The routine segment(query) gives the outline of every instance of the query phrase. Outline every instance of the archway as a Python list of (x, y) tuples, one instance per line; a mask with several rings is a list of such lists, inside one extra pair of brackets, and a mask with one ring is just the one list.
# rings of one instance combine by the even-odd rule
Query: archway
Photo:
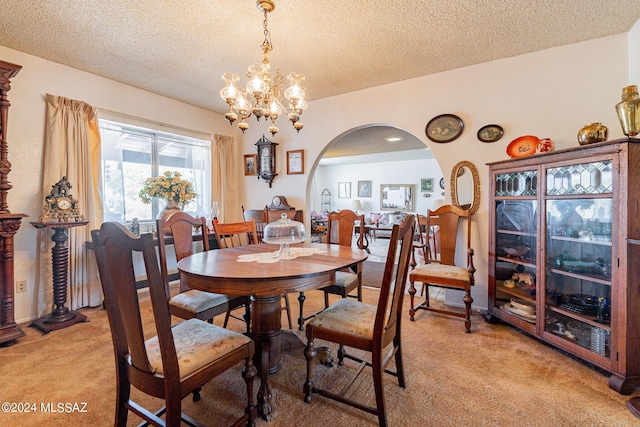
[[(413, 186), (415, 199), (413, 212), (425, 213), (434, 199), (444, 199), (444, 190), (440, 188), (440, 180), (443, 176), (441, 168), (425, 143), (414, 135), (394, 125), (376, 123), (356, 127), (348, 130), (330, 140), (314, 161), (309, 172), (306, 190), (306, 212), (321, 212), (321, 193), (325, 187), (330, 191), (332, 200), (329, 210), (353, 209), (353, 201), (360, 201), (360, 209), (366, 213), (380, 211), (380, 185), (385, 184), (408, 184)], [(349, 191), (338, 195), (339, 183), (343, 183)], [(368, 188), (371, 193), (364, 194), (357, 191)], [(358, 183), (370, 183), (362, 186)]]

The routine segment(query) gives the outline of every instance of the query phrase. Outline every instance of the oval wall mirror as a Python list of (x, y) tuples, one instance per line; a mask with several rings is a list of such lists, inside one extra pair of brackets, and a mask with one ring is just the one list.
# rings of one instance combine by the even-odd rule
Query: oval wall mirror
[(480, 203), (480, 183), (479, 174), (474, 164), (468, 161), (461, 161), (454, 166), (452, 170), (450, 183), (451, 187), (451, 199), (453, 204), (464, 209), (469, 209), (473, 215), (478, 211)]

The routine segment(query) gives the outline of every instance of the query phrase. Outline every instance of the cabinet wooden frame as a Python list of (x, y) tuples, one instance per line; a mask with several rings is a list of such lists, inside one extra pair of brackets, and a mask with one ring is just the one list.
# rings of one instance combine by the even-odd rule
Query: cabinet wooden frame
[(294, 150), (287, 151), (287, 175), (298, 174), (304, 174), (304, 149)]
[[(488, 292), (489, 296), (487, 321), (499, 319), (610, 373), (609, 386), (621, 394), (630, 394), (640, 383), (640, 343), (636, 332), (640, 329), (640, 290), (637, 285), (640, 278), (640, 240), (636, 231), (640, 228), (640, 207), (634, 201), (640, 197), (640, 170), (632, 166), (640, 162), (640, 139), (625, 138), (516, 159), (490, 163), (490, 196)], [(558, 227), (565, 223), (563, 210), (553, 211), (559, 202), (568, 201), (576, 205), (593, 200), (595, 214), (585, 218), (590, 220), (579, 227)], [(608, 300), (609, 319), (603, 318), (597, 307), (574, 303), (573, 297), (586, 297), (597, 296), (602, 310), (603, 298)], [(594, 181), (596, 186), (584, 187), (579, 170), (590, 173), (605, 163), (602, 176)], [(500, 206), (520, 203), (532, 213), (524, 216), (513, 210), (508, 212), (509, 221), (501, 220)], [(504, 306), (512, 303), (515, 298), (516, 304), (524, 302), (536, 308), (530, 316)], [(505, 244), (505, 237), (530, 239), (530, 251), (522, 251), (523, 247)], [(593, 345), (594, 331), (604, 334), (606, 348), (600, 352)], [(605, 200), (610, 206), (610, 217), (598, 215), (597, 202)], [(601, 259), (590, 255), (607, 246), (605, 264), (591, 262)], [(573, 176), (566, 176), (570, 185), (564, 186), (564, 169), (574, 171), (577, 181), (573, 182)], [(593, 313), (575, 309), (580, 308), (595, 308)], [(603, 228), (597, 231), (591, 227), (597, 223)], [(520, 274), (525, 269), (532, 281)], [(596, 268), (601, 265), (599, 273), (584, 268)], [(611, 293), (608, 297), (597, 292)], [(566, 256), (562, 249), (569, 248)], [(573, 214), (568, 209), (567, 218)], [(581, 336), (583, 331), (592, 333)]]

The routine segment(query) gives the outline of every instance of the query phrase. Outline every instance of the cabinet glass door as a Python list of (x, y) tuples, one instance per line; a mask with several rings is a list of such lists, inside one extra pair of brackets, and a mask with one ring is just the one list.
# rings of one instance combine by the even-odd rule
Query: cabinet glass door
[(547, 195), (584, 195), (580, 198), (570, 197), (549, 198), (546, 202), (546, 267), (545, 277), (546, 319), (545, 330), (581, 347), (585, 348), (602, 357), (610, 357), (612, 233), (611, 161), (604, 161), (547, 170)]
[(537, 234), (537, 170), (511, 172), (495, 175), (495, 230), (495, 288), (494, 309), (502, 314), (522, 320), (522, 327), (536, 324), (536, 268)]
[(495, 302), (496, 308), (532, 324), (536, 324), (536, 227), (536, 200), (502, 200), (496, 202), (496, 264), (495, 269), (496, 295)]

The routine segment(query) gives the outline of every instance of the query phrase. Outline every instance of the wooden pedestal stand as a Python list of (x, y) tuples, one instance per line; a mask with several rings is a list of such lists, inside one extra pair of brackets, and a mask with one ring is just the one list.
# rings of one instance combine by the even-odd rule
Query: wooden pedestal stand
[(68, 228), (87, 225), (88, 221), (78, 221), (76, 222), (54, 222), (50, 223), (30, 222), (35, 228), (51, 228), (55, 231), (51, 239), (56, 243), (52, 249), (53, 291), (53, 299), (54, 305), (51, 314), (42, 317), (32, 322), (30, 326), (36, 327), (44, 333), (70, 326), (77, 323), (86, 321), (86, 316), (82, 314), (68, 309), (65, 305), (67, 298), (68, 272), (68, 255), (69, 249), (67, 244), (68, 236)]
[(8, 175), (11, 170), (11, 164), (8, 159), (7, 125), (10, 103), (6, 94), (10, 89), (10, 79), (16, 75), (23, 67), (0, 60), (0, 345), (10, 345), (15, 343), (16, 339), (24, 336), (24, 332), (17, 325), (14, 318), (14, 237), (20, 227), (22, 218), (28, 215), (11, 213), (7, 201), (8, 191), (13, 187), (8, 179)]

